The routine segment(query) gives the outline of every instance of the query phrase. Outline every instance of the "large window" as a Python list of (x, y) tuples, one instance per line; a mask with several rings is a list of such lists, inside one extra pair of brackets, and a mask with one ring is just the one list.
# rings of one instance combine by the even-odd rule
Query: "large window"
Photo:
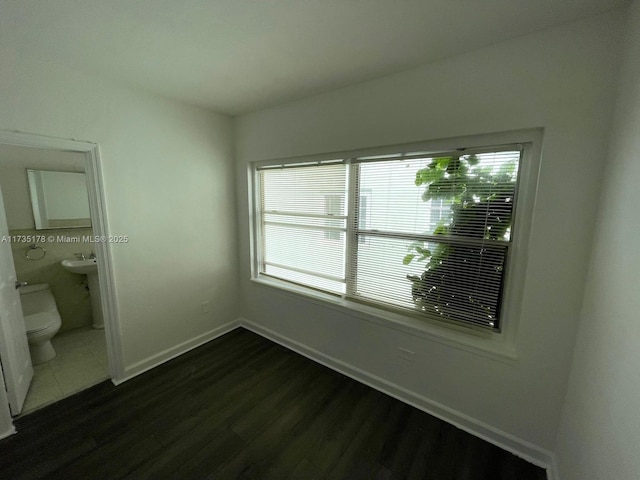
[(405, 152), (391, 155), (345, 158), (294, 164), (257, 166), (257, 189), (259, 193), (257, 236), (259, 273), (388, 309), (399, 309), (423, 316), (499, 329), (507, 266), (514, 233), (514, 217), (522, 149), (519, 144), (492, 148), (466, 149), (434, 153)]

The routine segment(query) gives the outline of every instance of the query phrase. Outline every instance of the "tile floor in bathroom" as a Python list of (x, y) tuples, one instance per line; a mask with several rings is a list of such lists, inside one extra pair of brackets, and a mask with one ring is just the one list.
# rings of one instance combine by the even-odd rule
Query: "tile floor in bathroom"
[(85, 327), (58, 334), (53, 338), (52, 343), (57, 354), (55, 358), (46, 363), (34, 366), (34, 376), (23, 409), (23, 414), (32, 411), (89, 387), (109, 378), (105, 336), (104, 330), (97, 330), (90, 327)]

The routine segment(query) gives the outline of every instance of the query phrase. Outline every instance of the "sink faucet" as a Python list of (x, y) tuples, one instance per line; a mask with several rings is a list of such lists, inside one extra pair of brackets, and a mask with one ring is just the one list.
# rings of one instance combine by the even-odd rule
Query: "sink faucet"
[(92, 251), (89, 256), (89, 259), (95, 259), (97, 258), (95, 253)]
[(86, 260), (85, 254), (81, 252), (73, 254), (80, 260)]

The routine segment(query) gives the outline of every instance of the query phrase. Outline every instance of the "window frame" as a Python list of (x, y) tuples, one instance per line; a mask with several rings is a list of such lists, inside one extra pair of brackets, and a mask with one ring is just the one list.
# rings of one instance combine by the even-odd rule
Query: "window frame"
[[(515, 359), (514, 345), (518, 327), (527, 262), (527, 249), (530, 233), (540, 161), (543, 133), (543, 129), (529, 129), (494, 134), (480, 135), (328, 153), (250, 162), (248, 167), (250, 192), (249, 202), (251, 247), (251, 280), (266, 285), (317, 301), (326, 306), (338, 306), (348, 312), (372, 320), (391, 326), (407, 327), (412, 332), (442, 338), (448, 342), (468, 344), (482, 351), (497, 353), (500, 357)], [(338, 162), (355, 157), (384, 156), (405, 152), (418, 152), (425, 156), (452, 153), (460, 154), (463, 148), (477, 150), (485, 148), (489, 151), (516, 144), (522, 147), (517, 186), (517, 205), (514, 205), (513, 234), (507, 257), (507, 265), (503, 281), (500, 309), (502, 313), (499, 330), (455, 320), (446, 319), (377, 304), (350, 297), (348, 281), (346, 295), (337, 295), (275, 278), (261, 273), (263, 237), (260, 225), (260, 185), (258, 168), (266, 166), (293, 166), (317, 162)], [(354, 177), (354, 169), (348, 164), (347, 188), (349, 209), (358, 208), (358, 179)], [(347, 270), (352, 263), (348, 260), (358, 246), (352, 244), (357, 241), (352, 222), (347, 222)]]

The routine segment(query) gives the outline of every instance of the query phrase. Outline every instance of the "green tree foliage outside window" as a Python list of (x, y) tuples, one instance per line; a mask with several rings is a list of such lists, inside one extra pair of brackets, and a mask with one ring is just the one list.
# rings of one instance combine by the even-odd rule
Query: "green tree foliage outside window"
[(432, 159), (428, 166), (416, 171), (415, 186), (424, 186), (422, 201), (443, 200), (451, 206), (449, 218), (442, 220), (429, 235), (457, 238), (460, 242), (417, 241), (412, 243), (403, 261), (406, 266), (414, 262), (424, 262), (424, 272), (420, 275), (407, 275), (412, 284), (412, 295), (414, 302), (424, 311), (455, 319), (463, 312), (466, 318), (493, 325), (497, 315), (498, 302), (488, 302), (478, 288), (478, 272), (483, 272), (482, 284), (496, 285), (499, 292), (503, 276), (504, 256), (499, 249), (476, 241), (480, 239), (509, 241), (510, 237), (518, 164), (516, 159), (501, 162), (483, 161), (482, 155), (464, 155), (436, 158)]

